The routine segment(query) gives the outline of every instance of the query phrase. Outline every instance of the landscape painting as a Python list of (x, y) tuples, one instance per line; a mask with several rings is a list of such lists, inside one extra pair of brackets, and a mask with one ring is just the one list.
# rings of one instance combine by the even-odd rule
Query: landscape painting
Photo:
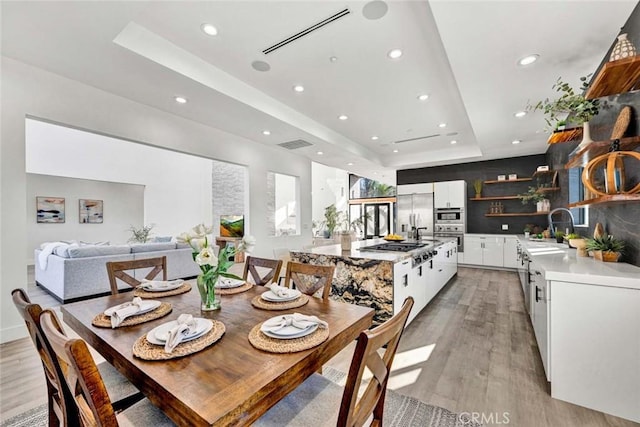
[(37, 196), (36, 199), (37, 219), (37, 223), (65, 223), (65, 199), (58, 197), (47, 197)]
[(244, 219), (243, 215), (220, 215), (220, 237), (244, 237)]
[(99, 223), (103, 223), (103, 201), (101, 200), (79, 199), (79, 223), (90, 223), (94, 224)]

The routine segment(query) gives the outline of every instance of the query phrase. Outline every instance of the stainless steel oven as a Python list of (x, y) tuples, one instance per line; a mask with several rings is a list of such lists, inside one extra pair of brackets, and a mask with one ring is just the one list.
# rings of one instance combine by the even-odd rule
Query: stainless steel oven
[(463, 224), (465, 221), (464, 212), (464, 208), (448, 208), (444, 209), (436, 209), (435, 214), (435, 224)]
[(457, 252), (459, 253), (464, 252), (464, 233), (439, 232), (434, 232), (434, 238), (439, 239), (449, 238), (452, 239), (456, 239), (457, 243)]

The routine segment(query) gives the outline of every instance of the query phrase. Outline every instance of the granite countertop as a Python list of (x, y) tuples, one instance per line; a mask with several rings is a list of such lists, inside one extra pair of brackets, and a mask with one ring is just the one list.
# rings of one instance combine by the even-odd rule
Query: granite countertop
[(613, 263), (598, 261), (591, 257), (578, 257), (576, 249), (568, 248), (566, 244), (559, 244), (553, 239), (543, 239), (542, 241), (525, 239), (523, 235), (519, 235), (518, 240), (530, 256), (536, 267), (540, 269), (547, 281), (563, 281), (633, 289), (640, 290), (640, 267), (625, 263)]
[[(339, 256), (360, 259), (370, 259), (384, 261), (389, 261), (395, 263), (411, 258), (415, 254), (439, 246), (443, 243), (451, 239), (445, 238), (437, 240), (437, 243), (430, 245), (408, 252), (385, 252), (361, 250), (362, 247), (386, 243), (390, 243), (379, 237), (378, 239), (373, 239), (357, 241), (352, 242), (351, 251), (342, 251), (340, 243), (331, 245), (314, 247), (309, 249), (297, 250), (292, 250), (291, 252), (322, 255)], [(435, 243), (428, 240), (423, 240), (422, 243)], [(415, 242), (415, 240), (407, 240), (404, 242)]]

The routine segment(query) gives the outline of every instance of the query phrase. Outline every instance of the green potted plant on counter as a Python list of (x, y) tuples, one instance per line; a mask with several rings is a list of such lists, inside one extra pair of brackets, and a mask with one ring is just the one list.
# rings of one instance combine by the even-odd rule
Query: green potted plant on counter
[(557, 243), (561, 243), (560, 244), (564, 242), (564, 239), (565, 233), (562, 231), (559, 230), (555, 232), (555, 236)]
[(624, 251), (625, 245), (624, 241), (615, 239), (611, 234), (607, 236), (598, 237), (591, 239), (587, 239), (586, 244), (586, 250), (593, 252), (594, 258), (606, 262), (618, 262)]

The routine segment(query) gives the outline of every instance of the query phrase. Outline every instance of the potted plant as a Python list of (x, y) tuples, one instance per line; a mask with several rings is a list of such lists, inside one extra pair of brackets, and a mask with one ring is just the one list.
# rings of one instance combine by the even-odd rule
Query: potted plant
[(566, 126), (566, 120), (562, 119), (564, 120), (558, 120), (556, 124), (556, 131), (561, 131), (565, 130)]
[[(555, 84), (552, 85), (552, 89), (559, 93), (559, 98), (552, 100), (547, 98), (533, 105), (528, 105), (526, 109), (535, 111), (542, 110), (545, 115), (545, 120), (549, 128), (553, 129), (555, 122), (559, 123), (563, 119), (565, 119), (565, 124), (583, 125), (583, 139), (579, 146), (581, 148), (587, 145), (592, 141), (590, 137), (589, 122), (599, 111), (599, 100), (595, 99), (587, 100), (582, 93), (580, 94), (576, 93), (573, 88), (559, 77)], [(580, 77), (581, 85), (580, 89), (584, 92), (589, 87), (588, 76), (584, 77)]]
[(475, 192), (475, 197), (477, 198), (481, 198), (481, 193), (482, 189), (483, 181), (479, 179), (475, 179), (477, 180), (474, 180), (473, 185)]
[(565, 234), (563, 231), (556, 231), (555, 234), (555, 236), (557, 243), (561, 243), (560, 244), (564, 242), (564, 238)]
[(539, 212), (546, 211), (545, 207), (546, 203), (545, 204), (546, 199), (543, 193), (539, 192), (537, 188), (530, 186), (526, 193), (518, 194), (518, 198), (520, 198), (523, 204), (527, 204), (528, 202), (532, 202), (536, 203), (538, 213)]
[(602, 261), (609, 262), (617, 262), (620, 258), (624, 251), (625, 244), (624, 241), (615, 239), (612, 235), (609, 235), (586, 240), (586, 250), (593, 252), (595, 258)]
[(334, 203), (325, 208), (324, 218), (325, 216), (324, 224), (328, 232), (328, 237), (330, 238), (334, 237), (334, 232), (341, 220), (341, 216), (342, 212), (338, 211)]
[(531, 229), (529, 226), (525, 226), (524, 231), (523, 229), (524, 233), (525, 239), (528, 239), (530, 237)]

